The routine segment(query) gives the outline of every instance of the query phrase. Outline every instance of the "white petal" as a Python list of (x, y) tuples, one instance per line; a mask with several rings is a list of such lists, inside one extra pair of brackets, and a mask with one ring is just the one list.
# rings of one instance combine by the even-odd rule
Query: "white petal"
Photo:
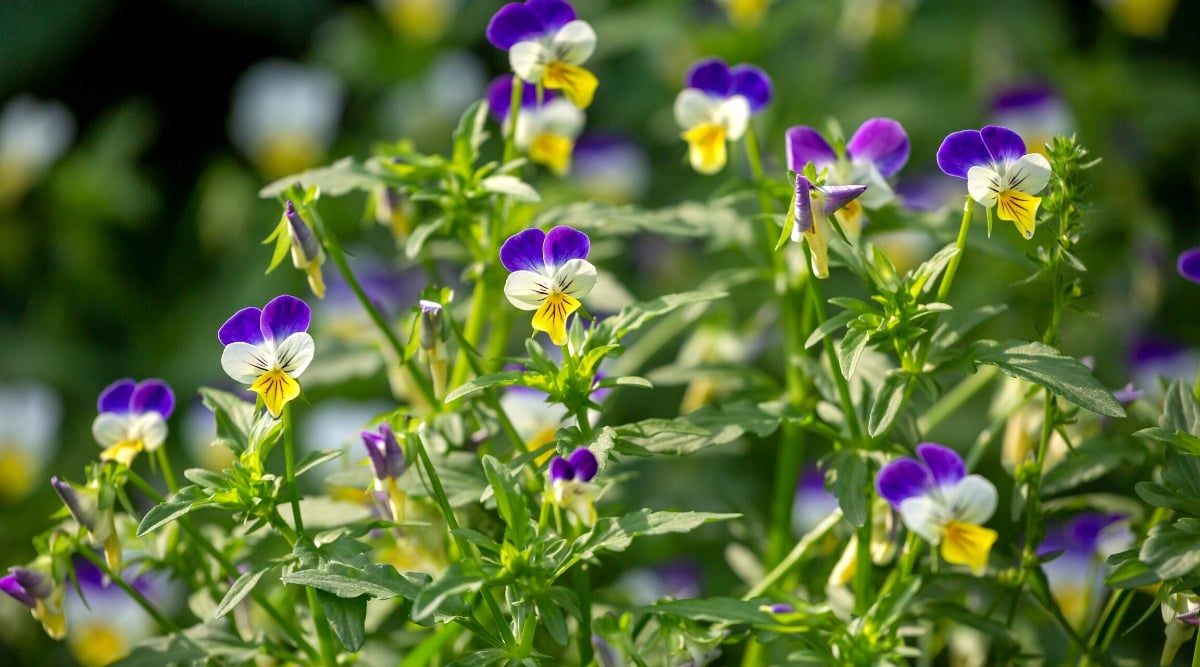
[(537, 310), (551, 291), (551, 283), (549, 278), (534, 272), (523, 270), (518, 270), (509, 275), (505, 283), (504, 293), (512, 305), (522, 310)]
[(160, 414), (156, 412), (149, 412), (133, 418), (130, 428), (130, 439), (140, 439), (147, 451), (152, 451), (158, 448), (165, 441), (167, 433), (167, 424)]
[(99, 445), (103, 447), (109, 447), (129, 439), (131, 427), (131, 417), (127, 415), (120, 415), (112, 413), (101, 413), (94, 421), (92, 427), (93, 436)]
[(726, 130), (726, 138), (730, 141), (737, 141), (746, 131), (751, 113), (748, 100), (740, 95), (735, 95), (721, 103), (718, 113), (720, 123)]
[(973, 199), (981, 205), (989, 208), (995, 206), (998, 200), (998, 195), (1001, 190), (1001, 177), (997, 172), (989, 167), (981, 166), (973, 166), (968, 170), (967, 179), (968, 192)]
[(928, 496), (916, 496), (902, 501), (899, 508), (902, 520), (907, 527), (932, 544), (937, 545), (941, 541), (945, 519), (943, 507), (935, 500)]
[(510, 67), (524, 81), (530, 84), (535, 84), (542, 79), (545, 67), (548, 63), (551, 55), (542, 41), (538, 40), (528, 40), (516, 43), (509, 51)]
[(305, 332), (297, 332), (288, 336), (275, 350), (275, 360), (278, 367), (293, 378), (298, 377), (307, 367), (311, 362), (314, 356), (315, 345), (310, 335)]
[(676, 122), (680, 128), (687, 130), (705, 123), (714, 122), (722, 100), (711, 97), (698, 89), (688, 88), (680, 92), (674, 103), (674, 114)]
[(585, 62), (594, 52), (597, 38), (594, 30), (587, 22), (580, 20), (574, 20), (563, 26), (554, 36), (550, 48), (555, 60), (572, 65), (579, 65)]
[(558, 97), (549, 102), (538, 112), (535, 122), (537, 129), (533, 134), (549, 134), (574, 139), (580, 135), (585, 123), (585, 113), (564, 97)]
[(943, 489), (943, 499), (952, 518), (959, 521), (980, 525), (986, 523), (993, 515), (997, 506), (998, 498), (997, 491), (994, 485), (984, 477), (977, 475), (969, 475), (953, 486)]
[(228, 375), (236, 381), (248, 385), (253, 383), (260, 376), (271, 369), (274, 361), (274, 356), (269, 348), (238, 341), (227, 345), (223, 352), (221, 361), (222, 367)]
[(595, 285), (597, 273), (595, 266), (583, 259), (572, 259), (563, 264), (555, 273), (552, 280), (552, 285), (556, 290), (574, 298), (579, 299), (588, 294)]
[(1040, 154), (1033, 153), (1025, 155), (1010, 165), (1006, 171), (1004, 182), (1005, 188), (1032, 195), (1039, 193), (1045, 188), (1051, 176), (1051, 168), (1046, 158)]

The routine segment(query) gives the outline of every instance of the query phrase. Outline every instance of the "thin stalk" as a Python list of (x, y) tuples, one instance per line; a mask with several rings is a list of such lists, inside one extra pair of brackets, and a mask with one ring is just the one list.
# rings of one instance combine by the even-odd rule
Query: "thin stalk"
[(168, 455), (166, 447), (161, 446), (156, 449), (155, 453), (159, 466), (162, 470), (163, 477), (169, 491), (172, 495), (179, 490)]
[(285, 454), (285, 483), (290, 487), (291, 503), (293, 514), (293, 522), (297, 534), (304, 534), (304, 529), (300, 506), (299, 490), (295, 478), (295, 462), (293, 429), (290, 405), (284, 404), (282, 414), (282, 425)]
[(179, 627), (167, 617), (151, 602), (135, 588), (129, 584), (122, 578), (121, 574), (110, 569), (104, 560), (95, 555), (90, 549), (85, 548), (76, 550), (93, 564), (110, 580), (115, 583), (124, 591), (157, 622), (160, 627), (170, 633), (179, 633)]
[[(835, 382), (841, 405), (850, 433), (850, 438), (856, 447), (863, 442), (862, 431), (858, 417), (857, 410), (850, 393), (848, 382), (841, 372), (833, 345), (832, 337), (826, 336), (822, 341), (832, 376)], [(823, 298), (815, 278), (807, 281), (810, 294), (810, 300), (818, 323), (824, 322), (826, 318)], [(810, 252), (806, 245), (805, 250), (805, 261), (811, 263)]]
[(1194, 648), (1192, 663), (1192, 667), (1200, 667), (1200, 635), (1198, 635)]
[(969, 195), (966, 196), (960, 228), (956, 241), (957, 252), (950, 260), (939, 286), (936, 299), (940, 302), (944, 302), (949, 292), (964, 254), (970, 224), (973, 212), (974, 201)]
[(985, 366), (974, 373), (945, 394), (925, 411), (925, 413), (917, 419), (918, 431), (924, 434), (941, 424), (946, 418), (955, 413), (972, 397), (979, 391), (988, 385), (995, 377), (998, 371), (996, 366)]
[(524, 82), (521, 78), (514, 74), (512, 78), (512, 94), (510, 100), (508, 123), (505, 132), (505, 139), (503, 155), (503, 162), (507, 163), (517, 157), (517, 152), (515, 141), (516, 127), (523, 97), (523, 90)]
[(853, 582), (855, 593), (855, 613), (860, 616), (865, 615), (874, 601), (874, 597), (871, 591), (872, 559), (870, 550), (873, 524), (872, 512), (873, 508), (872, 495), (868, 489), (864, 523), (857, 530), (856, 564)]
[(590, 575), (587, 563), (582, 563), (574, 569), (573, 580), (574, 588), (579, 598), (580, 603), (581, 619), (579, 623), (577, 644), (579, 648), (580, 665), (587, 665), (592, 661), (593, 651), (591, 640), (592, 633), (591, 602), (591, 588)]
[(467, 345), (460, 345), (448, 388), (452, 390), (457, 387), (462, 385), (467, 379), (471, 366), (469, 359), (470, 352), (467, 347), (476, 348), (481, 339), (485, 323), (489, 315), (489, 303), (491, 299), (491, 282), (486, 270), (480, 277), (473, 291), (467, 323), (463, 329), (462, 336)]
[(801, 538), (787, 555), (762, 579), (752, 587), (742, 596), (742, 600), (749, 600), (762, 595), (784, 576), (792, 568), (840, 522), (842, 518), (841, 510), (834, 510), (823, 520), (808, 533)]
[(312, 621), (318, 638), (323, 664), (329, 667), (337, 666), (337, 658), (338, 652), (333, 635), (331, 626), (317, 598), (316, 589), (310, 586), (305, 586), (307, 601), (312, 614)]

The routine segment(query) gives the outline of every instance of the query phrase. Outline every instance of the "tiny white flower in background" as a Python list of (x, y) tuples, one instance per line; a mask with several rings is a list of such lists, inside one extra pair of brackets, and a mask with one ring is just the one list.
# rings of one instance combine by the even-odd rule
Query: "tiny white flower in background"
[(379, 126), (390, 136), (403, 136), (412, 138), (418, 147), (425, 145), (428, 137), (431, 145), (436, 145), (434, 138), (447, 134), (452, 131), (460, 116), (479, 96), (487, 82), (485, 66), (477, 56), (465, 50), (453, 50), (438, 55), (429, 64), (420, 78), (400, 83), (384, 95), (379, 108)]
[(58, 450), (58, 436), (62, 414), (61, 404), (55, 392), (46, 385), (33, 382), (25, 382), (20, 384), (0, 385), (0, 502), (9, 503), (21, 500), (34, 488), (35, 483), (41, 484), (41, 473), (49, 460)]
[(69, 147), (75, 135), (75, 123), (71, 113), (65, 105), (56, 101), (41, 101), (29, 95), (22, 95), (11, 99), (0, 113), (0, 201), (19, 198)]

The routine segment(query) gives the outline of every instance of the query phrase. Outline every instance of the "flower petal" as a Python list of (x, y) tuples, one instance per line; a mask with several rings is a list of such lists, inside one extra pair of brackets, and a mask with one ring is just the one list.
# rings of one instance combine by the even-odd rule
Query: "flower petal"
[(156, 412), (164, 419), (170, 416), (175, 405), (175, 397), (170, 387), (160, 379), (149, 379), (137, 384), (131, 400), (131, 406), (134, 413)]
[(967, 522), (948, 521), (943, 531), (944, 537), (941, 546), (942, 556), (947, 563), (969, 566), (975, 575), (981, 575), (985, 570), (991, 548), (999, 536), (996, 531)]
[(1006, 168), (1003, 186), (1004, 190), (1013, 190), (1032, 195), (1041, 192), (1047, 185), (1051, 176), (1051, 167), (1047, 159), (1042, 154), (1033, 153), (1022, 156)]
[(848, 181), (852, 183), (859, 183), (867, 186), (867, 190), (858, 201), (864, 208), (879, 209), (891, 202), (896, 197), (894, 192), (874, 163), (866, 162), (854, 162), (852, 166)]
[(748, 100), (740, 96), (735, 96), (724, 101), (718, 109), (718, 115), (720, 122), (726, 130), (726, 136), (729, 141), (735, 141), (741, 138), (747, 129), (751, 113)]
[(496, 47), (505, 50), (509, 50), (516, 44), (522, 41), (540, 36), (545, 32), (545, 28), (537, 11), (524, 4), (516, 3), (509, 3), (500, 8), (490, 21), (486, 29), (486, 38)]
[(1180, 274), (1186, 279), (1195, 283), (1200, 284), (1200, 248), (1193, 248), (1181, 253), (1178, 259), (1177, 267)]
[(236, 342), (241, 342), (256, 345), (263, 343), (265, 339), (260, 327), (262, 311), (256, 307), (248, 307), (238, 311), (223, 324), (218, 332), (218, 338), (222, 344), (227, 345)]
[(279, 418), (284, 405), (299, 396), (300, 386), (297, 381), (281, 370), (273, 370), (263, 374), (251, 384), (250, 389), (261, 396), (265, 406), (272, 417)]
[(500, 249), (500, 259), (505, 268), (511, 272), (522, 271), (527, 271), (541, 274), (544, 270), (543, 247), (546, 237), (545, 232), (537, 228), (531, 228), (520, 232), (508, 238)]
[(729, 67), (722, 59), (714, 57), (701, 60), (694, 64), (685, 77), (684, 84), (685, 88), (693, 88), (723, 99), (729, 95), (733, 83), (733, 79)]
[(876, 478), (876, 487), (881, 497), (897, 508), (906, 500), (925, 494), (933, 484), (933, 480), (927, 468), (912, 458), (904, 457), (890, 462), (881, 469)]
[(807, 177), (797, 175), (795, 185), (794, 225), (792, 231), (792, 241), (799, 241), (799, 234), (807, 232), (813, 228), (814, 222), (812, 207), (812, 199), (811, 195), (813, 187)]
[(584, 233), (567, 226), (557, 226), (549, 231), (545, 236), (542, 246), (542, 257), (548, 273), (554, 274), (561, 266), (574, 259), (586, 259), (590, 248), (589, 237)]
[(933, 483), (942, 487), (948, 487), (961, 481), (966, 475), (965, 465), (960, 455), (954, 450), (935, 443), (926, 442), (918, 445), (916, 449), (917, 454), (924, 462), (931, 475)]
[(1000, 174), (988, 166), (972, 166), (966, 173), (968, 194), (981, 205), (988, 208), (995, 206), (1002, 188)]
[(729, 94), (742, 96), (747, 99), (752, 115), (757, 113), (769, 105), (773, 97), (772, 83), (770, 78), (765, 71), (756, 66), (748, 64), (741, 64), (731, 68), (732, 83)]
[(923, 538), (930, 543), (935, 545), (940, 543), (943, 535), (944, 509), (932, 498), (923, 495), (909, 498), (900, 503), (898, 510), (905, 525), (909, 529)]
[(715, 174), (725, 167), (727, 159), (726, 131), (720, 124), (712, 123), (702, 123), (684, 132), (681, 136), (688, 143), (689, 151), (689, 162), (696, 171), (702, 174)]
[(536, 84), (541, 80), (546, 66), (551, 61), (551, 53), (543, 42), (536, 40), (526, 40), (517, 43), (509, 51), (509, 60), (511, 69), (524, 81), (529, 84)]
[(837, 158), (833, 148), (815, 129), (807, 126), (796, 126), (786, 130), (787, 152), (787, 161), (788, 169), (798, 173), (802, 171), (807, 163), (812, 162), (818, 170), (835, 162)]
[(1024, 238), (1031, 239), (1034, 235), (1037, 211), (1042, 197), (1033, 196), (1014, 190), (1003, 190), (998, 198), (997, 217), (1003, 220), (1012, 221)]
[(967, 178), (969, 169), (975, 166), (982, 166), (991, 164), (991, 156), (978, 130), (963, 130), (949, 134), (944, 140), (937, 151), (937, 163), (940, 169), (948, 175), (960, 178)]
[(581, 109), (567, 99), (559, 97), (546, 102), (540, 110), (536, 111), (537, 117), (536, 121), (530, 129), (536, 135), (553, 135), (572, 140), (579, 136), (585, 123), (585, 115)]
[(576, 13), (571, 5), (563, 0), (526, 0), (525, 6), (533, 11), (537, 16), (546, 31), (556, 30), (568, 24), (576, 19)]
[(997, 506), (998, 497), (996, 488), (990, 481), (979, 475), (972, 474), (967, 476), (955, 485), (944, 489), (943, 501), (954, 519), (975, 524), (985, 524), (993, 515)]
[(579, 65), (587, 61), (595, 51), (597, 36), (591, 25), (585, 21), (579, 20), (573, 20), (561, 27), (551, 41), (550, 48), (554, 60), (573, 65)]
[(129, 412), (132, 397), (137, 384), (131, 378), (123, 378), (112, 383), (101, 392), (98, 401), (98, 411), (102, 413), (125, 413)]
[(995, 163), (1000, 164), (1016, 161), (1026, 154), (1025, 143), (1018, 134), (1007, 128), (1000, 126), (985, 126), (980, 131), (981, 138)]
[(823, 211), (826, 215), (830, 215), (850, 202), (855, 200), (868, 190), (868, 187), (864, 185), (827, 185), (820, 189), (824, 203)]
[(569, 455), (568, 460), (575, 472), (575, 479), (584, 482), (589, 482), (594, 478), (598, 471), (598, 462), (594, 454), (587, 447), (580, 447), (575, 450)]
[(301, 375), (313, 359), (315, 346), (312, 338), (307, 332), (296, 332), (287, 337), (275, 348), (275, 358), (276, 366), (292, 377), (297, 377)]
[(544, 331), (549, 335), (553, 343), (560, 346), (565, 344), (567, 335), (566, 324), (567, 318), (581, 306), (580, 302), (569, 295), (558, 292), (551, 292), (535, 313), (532, 319), (532, 326), (535, 331)]
[(551, 278), (538, 273), (524, 270), (513, 271), (508, 277), (504, 289), (505, 295), (513, 306), (522, 310), (537, 310), (551, 292)]
[(904, 128), (896, 121), (889, 118), (872, 118), (863, 123), (846, 145), (847, 155), (854, 161), (867, 161), (873, 163), (885, 179), (892, 176), (907, 162), (910, 151), (910, 143)]
[(675, 99), (673, 111), (677, 125), (685, 131), (713, 121), (722, 99), (713, 97), (696, 88), (684, 88)]
[(834, 234), (826, 216), (818, 215), (814, 217), (814, 227), (803, 235), (808, 244), (811, 256), (811, 271), (816, 278), (823, 279), (828, 278), (829, 274), (828, 261), (828, 240)]
[(131, 425), (131, 439), (139, 440), (146, 451), (153, 451), (164, 443), (168, 430), (166, 422), (162, 415), (156, 412), (149, 412), (135, 417)]
[(574, 476), (574, 470), (568, 461), (560, 456), (556, 456), (551, 460), (549, 469), (552, 482), (563, 481), (570, 481)]
[(266, 338), (276, 344), (294, 333), (307, 331), (310, 322), (311, 311), (308, 305), (302, 300), (293, 296), (284, 294), (275, 298), (266, 304), (263, 310), (261, 321), (261, 329)]
[(221, 362), (223, 370), (234, 380), (243, 384), (251, 384), (264, 373), (270, 370), (273, 364), (273, 357), (265, 348), (242, 342), (234, 342), (225, 346), (222, 356)]
[(544, 88), (554, 90), (561, 90), (563, 94), (572, 104), (581, 109), (587, 108), (592, 102), (598, 83), (597, 78), (589, 71), (581, 67), (556, 59), (545, 67), (541, 81)]
[(107, 447), (117, 444), (128, 439), (128, 435), (130, 430), (131, 418), (128, 414), (118, 414), (107, 412), (97, 416), (93, 422), (92, 429), (93, 437), (100, 446)]
[(551, 283), (554, 290), (577, 299), (581, 299), (591, 291), (595, 284), (597, 277), (596, 268), (591, 263), (581, 259), (571, 259), (558, 269), (552, 278)]

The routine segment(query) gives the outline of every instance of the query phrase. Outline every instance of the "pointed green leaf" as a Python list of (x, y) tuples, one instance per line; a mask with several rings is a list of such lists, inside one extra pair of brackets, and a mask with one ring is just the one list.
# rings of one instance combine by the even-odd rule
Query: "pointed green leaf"
[(908, 384), (909, 376), (900, 372), (892, 372), (887, 375), (882, 386), (874, 398), (868, 416), (868, 431), (871, 436), (875, 437), (887, 431), (895, 419), (904, 403), (904, 397)]
[(335, 633), (345, 649), (353, 653), (359, 651), (365, 641), (365, 623), (368, 599), (365, 595), (353, 598), (343, 598), (324, 591), (317, 591), (316, 595), (319, 603)]
[(213, 618), (221, 618), (239, 604), (245, 597), (251, 593), (261, 578), (276, 566), (273, 565), (259, 567), (242, 574), (233, 584), (222, 599), (213, 614)]
[(533, 187), (515, 176), (507, 175), (494, 175), (480, 181), (480, 186), (486, 191), (508, 196), (514, 200), (524, 202), (541, 202), (541, 197)]
[(499, 512), (507, 526), (506, 537), (519, 549), (524, 549), (530, 537), (530, 514), (525, 502), (525, 497), (516, 478), (506, 466), (493, 456), (485, 455), (482, 459), (482, 464), (494, 494)]
[(1079, 406), (1101, 415), (1117, 418), (1125, 417), (1124, 409), (1111, 392), (1093, 377), (1091, 370), (1075, 359), (1064, 356), (1054, 348), (1039, 342), (1012, 340), (1002, 344), (982, 345), (974, 358), (975, 363), (994, 365), (998, 367), (1006, 374), (1041, 386)]
[(840, 371), (847, 380), (852, 378), (859, 361), (869, 342), (869, 333), (866, 329), (850, 328), (838, 344), (838, 358)]

